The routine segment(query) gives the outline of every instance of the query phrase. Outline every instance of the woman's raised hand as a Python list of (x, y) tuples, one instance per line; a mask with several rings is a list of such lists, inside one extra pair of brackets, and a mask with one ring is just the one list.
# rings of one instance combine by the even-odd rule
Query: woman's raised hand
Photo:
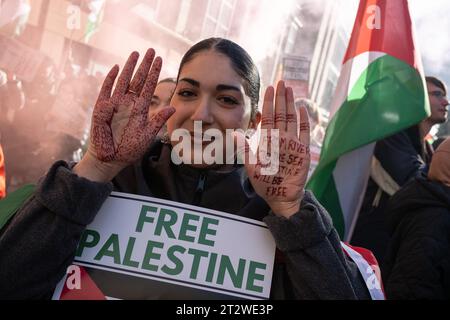
[(160, 57), (155, 58), (155, 53), (154, 49), (149, 49), (133, 78), (133, 74), (139, 57), (138, 52), (133, 52), (129, 57), (121, 73), (113, 90), (114, 83), (119, 72), (119, 68), (117, 65), (112, 68), (105, 79), (93, 111), (91, 130), (90, 143), (86, 154), (74, 170), (77, 174), (96, 181), (109, 182), (120, 170), (142, 157), (149, 145), (155, 138), (161, 128), (175, 111), (173, 107), (166, 107), (149, 119), (148, 111), (161, 69), (162, 61)]
[[(289, 217), (299, 211), (301, 201), (304, 194), (304, 188), (309, 170), (310, 160), (309, 146), (310, 136), (309, 120), (307, 111), (304, 107), (300, 109), (300, 125), (298, 125), (297, 114), (295, 108), (292, 88), (286, 88), (284, 82), (279, 81), (275, 95), (274, 87), (269, 87), (266, 91), (264, 99), (261, 124), (262, 138), (259, 143), (257, 154), (252, 156), (250, 148), (246, 140), (245, 148), (238, 151), (245, 156), (244, 162), (250, 180), (255, 190), (267, 203), (275, 214), (282, 216)], [(246, 139), (242, 134), (238, 134), (238, 146), (243, 146), (242, 139)], [(251, 164), (250, 157), (256, 160), (256, 164)], [(275, 148), (277, 143), (280, 148)], [(268, 157), (272, 163), (268, 163)], [(263, 134), (266, 129), (267, 135)], [(278, 132), (273, 130), (278, 128)]]

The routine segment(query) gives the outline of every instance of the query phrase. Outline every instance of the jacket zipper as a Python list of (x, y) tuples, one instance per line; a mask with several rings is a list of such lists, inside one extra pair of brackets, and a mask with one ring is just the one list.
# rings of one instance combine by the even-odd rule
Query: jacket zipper
[(203, 192), (204, 192), (206, 179), (207, 177), (206, 173), (202, 172), (199, 177), (194, 197), (194, 200), (193, 205), (199, 205), (201, 201)]

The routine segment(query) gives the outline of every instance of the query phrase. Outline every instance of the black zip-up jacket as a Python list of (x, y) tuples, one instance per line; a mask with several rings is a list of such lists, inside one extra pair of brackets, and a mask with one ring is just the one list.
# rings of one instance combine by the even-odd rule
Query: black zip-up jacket
[[(263, 221), (267, 224), (284, 259), (275, 264), (270, 298), (278, 299), (370, 299), (366, 285), (355, 264), (343, 253), (338, 235), (333, 227), (331, 218), (308, 191), (305, 195), (299, 212), (288, 219), (271, 214), (268, 204), (254, 192), (247, 178), (245, 170), (242, 166), (236, 166), (228, 172), (198, 170), (185, 165), (175, 166), (170, 159), (171, 148), (158, 142), (153, 145), (140, 163), (123, 170), (113, 181), (116, 190), (129, 193), (157, 197), (217, 210)], [(86, 226), (91, 223), (102, 204), (113, 189), (113, 184), (91, 182), (72, 173), (68, 165), (62, 161), (54, 164), (46, 176), (40, 182), (35, 193), (24, 205), (0, 234), (0, 299), (33, 299), (48, 298), (72, 261), (81, 235)]]
[(383, 274), (387, 298), (392, 299), (450, 299), (450, 187), (428, 180), (423, 175), (409, 182), (392, 197), (388, 205), (388, 221), (389, 231), (392, 237), (386, 258)]

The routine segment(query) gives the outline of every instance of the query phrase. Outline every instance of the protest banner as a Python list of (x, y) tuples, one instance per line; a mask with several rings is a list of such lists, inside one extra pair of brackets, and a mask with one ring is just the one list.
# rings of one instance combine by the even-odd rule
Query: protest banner
[(54, 292), (53, 299), (269, 299), (275, 253), (275, 242), (266, 225), (262, 222), (230, 214), (170, 201), (142, 196), (113, 192), (103, 205), (92, 224), (87, 227), (81, 238), (74, 261)]

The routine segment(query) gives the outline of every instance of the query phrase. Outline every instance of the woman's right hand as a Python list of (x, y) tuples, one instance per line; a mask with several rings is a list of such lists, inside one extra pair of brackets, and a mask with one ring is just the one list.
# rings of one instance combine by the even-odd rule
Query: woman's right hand
[(133, 73), (139, 57), (138, 52), (133, 52), (129, 57), (120, 75), (113, 92), (113, 85), (120, 69), (117, 65), (113, 67), (106, 77), (94, 108), (91, 125), (90, 144), (84, 157), (74, 168), (74, 172), (80, 176), (99, 182), (109, 182), (124, 168), (142, 157), (150, 144), (155, 138), (161, 128), (175, 111), (173, 107), (166, 107), (149, 119), (148, 111), (161, 69), (162, 61), (160, 57), (155, 58), (155, 53), (153, 49), (149, 49), (133, 78)]

